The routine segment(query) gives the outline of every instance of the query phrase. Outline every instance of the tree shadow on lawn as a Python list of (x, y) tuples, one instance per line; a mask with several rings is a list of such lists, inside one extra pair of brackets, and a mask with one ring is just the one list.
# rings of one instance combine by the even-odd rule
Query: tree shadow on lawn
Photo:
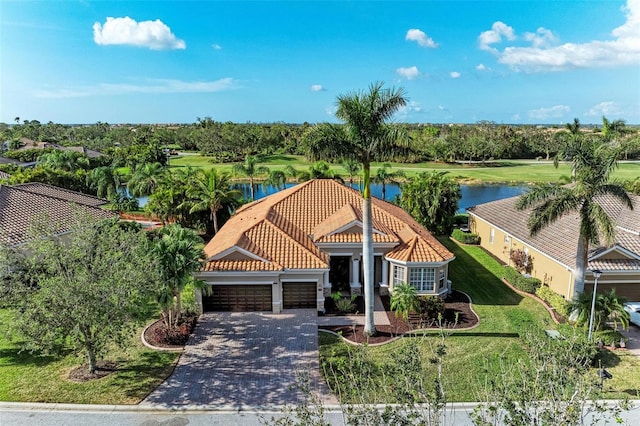
[[(515, 292), (502, 282), (501, 277), (496, 276), (494, 273), (468, 253), (461, 247), (448, 238), (438, 238), (457, 258), (449, 264), (449, 276), (455, 288), (468, 294), (471, 298), (474, 305), (519, 305), (524, 297)], [(502, 269), (502, 265), (500, 265), (496, 259), (487, 254), (487, 262), (495, 262), (496, 269)], [(477, 248), (487, 253), (479, 247)]]
[(48, 355), (44, 355), (37, 352), (33, 352), (19, 348), (0, 349), (0, 359), (2, 359), (2, 367), (19, 366), (45, 366), (51, 363), (59, 360), (67, 356), (70, 352), (64, 352), (58, 356)]
[[(176, 364), (178, 354), (173, 352), (147, 351), (149, 352), (143, 352), (137, 360), (133, 361), (118, 363), (116, 374), (112, 376), (112, 386), (120, 390), (125, 390), (123, 394), (129, 397), (143, 399), (172, 374)], [(175, 362), (171, 362), (171, 357), (176, 357)]]

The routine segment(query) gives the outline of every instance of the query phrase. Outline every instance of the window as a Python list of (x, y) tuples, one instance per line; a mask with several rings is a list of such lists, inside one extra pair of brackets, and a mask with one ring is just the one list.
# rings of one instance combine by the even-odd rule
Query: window
[(405, 272), (406, 268), (399, 266), (394, 266), (393, 283), (394, 286), (404, 283), (406, 281), (405, 276)]
[(445, 271), (444, 269), (440, 269), (439, 280), (439, 287), (437, 288), (441, 289), (446, 287), (445, 284)]
[(409, 284), (415, 288), (419, 292), (433, 292), (435, 283), (435, 268), (411, 268), (409, 272)]
[(490, 230), (489, 243), (492, 244), (494, 243), (495, 231), (492, 227)]
[(509, 243), (510, 241), (510, 237), (509, 235), (505, 235), (504, 240), (505, 243)]

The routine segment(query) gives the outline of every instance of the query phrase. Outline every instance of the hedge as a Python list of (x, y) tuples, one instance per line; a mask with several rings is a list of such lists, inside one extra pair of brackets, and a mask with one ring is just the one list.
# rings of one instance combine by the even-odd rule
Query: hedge
[(471, 244), (478, 245), (480, 242), (480, 237), (476, 234), (470, 233), (466, 233), (458, 229), (454, 229), (452, 235), (454, 239), (464, 244)]
[(518, 271), (512, 267), (506, 266), (504, 268), (505, 277), (509, 283), (519, 290), (528, 293), (532, 294), (536, 294), (536, 290), (541, 287), (541, 281), (536, 278), (528, 278), (523, 275)]
[(547, 286), (541, 286), (536, 290), (536, 294), (538, 297), (546, 302), (555, 309), (556, 312), (565, 317), (569, 317), (570, 303), (565, 300), (562, 296), (552, 290)]

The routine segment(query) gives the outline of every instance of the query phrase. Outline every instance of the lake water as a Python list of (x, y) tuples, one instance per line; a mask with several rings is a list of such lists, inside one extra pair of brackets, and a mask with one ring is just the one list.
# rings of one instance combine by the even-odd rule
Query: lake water
[[(464, 213), (468, 207), (488, 202), (520, 195), (529, 187), (525, 185), (502, 185), (492, 184), (490, 185), (461, 185), (461, 190), (462, 196), (459, 202), (459, 212)], [(278, 192), (278, 188), (271, 186), (264, 187), (261, 185), (256, 185), (255, 190), (255, 198), (259, 199), (272, 194)], [(396, 184), (387, 184), (385, 199), (391, 201), (397, 196), (401, 194), (400, 186)], [(249, 183), (237, 183), (232, 186), (241, 191), (246, 199), (250, 199), (250, 187)], [(381, 198), (382, 196), (382, 185), (378, 184), (371, 184), (372, 195)], [(290, 183), (286, 187), (291, 187), (296, 184)]]
[[(462, 196), (459, 202), (459, 212), (464, 213), (468, 207), (488, 202), (520, 195), (529, 187), (525, 185), (508, 185), (488, 184), (486, 185), (461, 185), (461, 190)], [(259, 183), (255, 188), (255, 198), (259, 199), (279, 191), (277, 187), (270, 186), (265, 187)], [(396, 184), (387, 184), (385, 200), (391, 201), (397, 196), (401, 194), (400, 186)], [(231, 186), (241, 191), (245, 199), (250, 199), (250, 188), (249, 183), (236, 183)], [(380, 198), (382, 197), (382, 185), (378, 184), (372, 184), (371, 188), (373, 196)], [(147, 197), (138, 198), (140, 208), (144, 206), (147, 202)], [(297, 185), (294, 183), (287, 183), (288, 188)]]

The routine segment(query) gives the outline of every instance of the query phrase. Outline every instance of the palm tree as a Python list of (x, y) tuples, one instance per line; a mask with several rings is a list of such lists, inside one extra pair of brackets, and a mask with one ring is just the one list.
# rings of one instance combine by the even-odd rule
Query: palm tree
[(269, 186), (273, 186), (279, 190), (284, 190), (286, 187), (286, 182), (287, 178), (285, 172), (281, 170), (271, 170), (268, 177), (263, 183), (263, 187), (265, 188)]
[[(617, 330), (618, 321), (623, 328), (628, 328), (629, 324), (629, 315), (624, 309), (623, 305), (627, 298), (617, 296), (614, 288), (605, 293), (596, 295), (596, 300), (594, 312), (594, 325), (593, 329), (596, 331), (601, 329), (605, 322), (609, 320), (613, 321), (614, 329)], [(578, 295), (572, 303), (570, 309), (571, 315), (571, 319), (574, 320), (577, 326), (586, 326), (590, 320), (593, 292), (587, 293), (582, 292)]]
[(159, 163), (146, 163), (146, 164), (138, 166), (129, 180), (127, 184), (130, 194), (137, 197), (150, 195), (158, 185), (160, 181), (164, 178), (165, 172), (165, 168)]
[(342, 164), (345, 170), (349, 176), (349, 184), (352, 188), (353, 186), (353, 180), (354, 176), (357, 176), (361, 168), (361, 165), (357, 160), (353, 159), (345, 159)]
[(601, 197), (608, 195), (616, 199), (627, 208), (633, 209), (632, 202), (622, 185), (610, 182), (610, 175), (616, 166), (618, 152), (597, 141), (577, 136), (571, 143), (571, 160), (575, 175), (574, 183), (568, 186), (548, 184), (538, 186), (522, 195), (517, 204), (518, 209), (533, 208), (529, 217), (528, 225), (531, 236), (535, 236), (543, 229), (557, 221), (561, 217), (574, 212), (578, 213), (580, 222), (576, 253), (576, 268), (574, 276), (574, 296), (583, 291), (588, 256), (589, 244), (599, 244), (601, 236), (607, 244), (612, 244), (615, 236), (615, 225), (605, 210), (599, 203)]
[(115, 194), (116, 194), (122, 183), (122, 177), (116, 168), (108, 166), (102, 166), (94, 169), (87, 175), (87, 183), (96, 189), (97, 196), (101, 198), (110, 198)]
[(402, 283), (394, 286), (391, 298), (390, 299), (390, 309), (395, 312), (396, 317), (400, 314), (405, 321), (407, 320), (410, 313), (413, 312), (419, 312), (420, 308), (420, 301), (419, 301), (416, 288), (406, 283)]
[(217, 169), (212, 169), (202, 172), (201, 179), (193, 182), (193, 186), (187, 189), (187, 195), (189, 199), (185, 201), (191, 205), (189, 213), (193, 213), (197, 211), (209, 211), (213, 222), (214, 232), (218, 232), (218, 226), (217, 213), (226, 204), (235, 202), (241, 197), (241, 192), (237, 190), (231, 189), (229, 175), (225, 173), (218, 173)]
[(163, 286), (158, 296), (158, 300), (162, 308), (164, 322), (167, 327), (173, 327), (177, 325), (181, 314), (181, 293), (187, 284), (193, 281), (193, 273), (201, 267), (201, 260), (205, 257), (202, 248), (202, 240), (194, 231), (176, 224), (171, 224), (160, 229), (150, 236), (153, 240), (152, 251), (159, 263), (161, 280)]
[(386, 196), (386, 183), (399, 183), (398, 178), (406, 176), (404, 172), (400, 170), (393, 172), (388, 170), (392, 166), (388, 163), (384, 163), (377, 171), (372, 180), (375, 183), (382, 184), (382, 200), (385, 200)]
[(351, 158), (360, 162), (363, 168), (363, 255), (365, 310), (365, 325), (363, 333), (368, 336), (376, 334), (373, 318), (374, 295), (373, 284), (374, 279), (373, 260), (372, 221), (370, 180), (370, 170), (371, 162), (391, 158), (401, 147), (398, 128), (386, 124), (393, 114), (408, 103), (403, 89), (383, 88), (384, 83), (378, 82), (371, 85), (368, 91), (353, 92), (338, 96), (336, 116), (345, 123), (341, 125), (325, 123), (313, 127), (304, 135), (310, 157), (315, 160), (340, 158), (344, 160)]
[(624, 310), (623, 304), (628, 300), (624, 297), (617, 297), (615, 289), (612, 288), (606, 293), (598, 295), (597, 306), (602, 313), (604, 320), (610, 320), (613, 322), (614, 330), (618, 329), (618, 321), (624, 330), (629, 327), (630, 314)]
[(40, 165), (54, 169), (63, 170), (70, 172), (74, 172), (80, 169), (87, 169), (89, 166), (89, 159), (83, 154), (73, 151), (54, 150), (54, 151), (42, 154), (38, 159)]
[(264, 174), (269, 174), (269, 169), (265, 166), (257, 166), (258, 158), (255, 156), (247, 155), (245, 159), (244, 163), (235, 164), (232, 168), (233, 172), (249, 178), (250, 182), (251, 199), (254, 200), (254, 180), (257, 175)]

